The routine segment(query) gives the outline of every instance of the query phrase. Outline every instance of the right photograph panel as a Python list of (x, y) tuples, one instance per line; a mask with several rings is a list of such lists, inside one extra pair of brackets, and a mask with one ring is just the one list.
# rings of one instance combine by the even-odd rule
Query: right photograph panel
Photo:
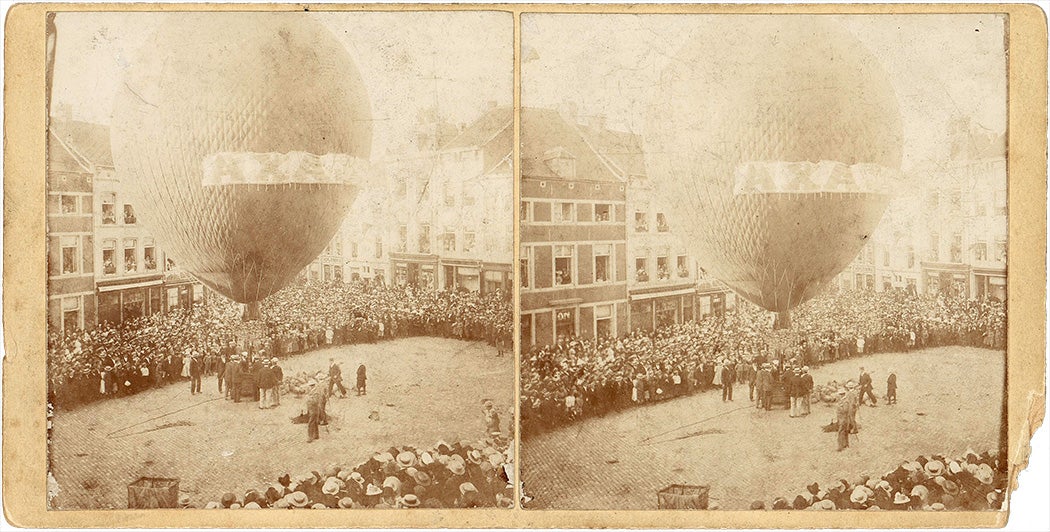
[(1007, 311), (1006, 17), (992, 15), (706, 15), (522, 14), (520, 215), (520, 455), (525, 509), (642, 510), (646, 509), (999, 510), (1006, 486), (1004, 406)]

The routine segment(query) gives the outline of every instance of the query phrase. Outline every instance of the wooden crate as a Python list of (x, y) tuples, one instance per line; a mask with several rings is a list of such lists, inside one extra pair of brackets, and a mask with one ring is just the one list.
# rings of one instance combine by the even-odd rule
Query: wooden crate
[(174, 508), (178, 507), (179, 489), (179, 479), (143, 477), (128, 485), (128, 509), (139, 509)]
[(697, 509), (706, 510), (708, 507), (709, 486), (703, 485), (693, 486), (695, 485), (673, 484), (658, 492), (658, 509)]

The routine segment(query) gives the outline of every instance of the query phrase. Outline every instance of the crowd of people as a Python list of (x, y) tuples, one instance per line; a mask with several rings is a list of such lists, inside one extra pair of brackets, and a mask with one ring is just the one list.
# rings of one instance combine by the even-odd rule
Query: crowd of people
[(499, 292), (486, 294), (458, 291), (428, 291), (366, 283), (323, 283), (307, 281), (290, 286), (263, 301), (261, 321), (243, 322), (240, 306), (216, 295), (188, 309), (175, 309), (127, 321), (119, 325), (101, 324), (90, 330), (76, 330), (49, 334), (48, 352), (50, 399), (56, 407), (69, 407), (109, 396), (133, 394), (152, 387), (193, 379), (192, 371), (205, 376), (216, 375), (233, 355), (263, 359), (278, 358), (329, 345), (371, 342), (407, 336), (437, 336), (489, 342), (497, 347), (500, 356), (509, 350), (513, 316), (509, 295)]
[[(496, 438), (477, 441), (441, 442), (427, 449), (405, 446), (388, 448), (355, 467), (343, 467), (336, 464), (295, 476), (285, 473), (268, 486), (246, 490), (243, 495), (229, 492), (203, 506), (207, 509), (255, 509), (404, 508), (469, 508), (482, 507), (513, 508), (512, 460), (513, 449), (508, 440)], [(188, 496), (183, 496), (179, 503), (184, 508), (195, 507)]]
[(750, 509), (799, 510), (885, 510), (976, 511), (1001, 509), (1007, 489), (1007, 467), (997, 451), (991, 450), (980, 454), (968, 449), (963, 455), (952, 459), (940, 455), (920, 456), (913, 460), (905, 460), (893, 470), (879, 477), (862, 476), (850, 482), (843, 478), (824, 487), (815, 482), (793, 498), (777, 497), (768, 507), (764, 501), (755, 501)]
[[(799, 370), (843, 359), (881, 352), (897, 352), (936, 346), (963, 345), (1005, 349), (1006, 311), (1003, 303), (993, 299), (977, 301), (939, 296), (916, 296), (898, 292), (844, 291), (825, 293), (793, 310), (794, 326), (789, 330), (775, 330), (767, 312), (746, 305), (720, 316), (670, 325), (651, 331), (637, 330), (618, 338), (560, 338), (555, 345), (536, 346), (521, 355), (521, 416), (523, 434), (532, 434), (581, 419), (640, 404), (718, 388), (726, 401), (732, 399), (734, 382), (753, 400), (761, 366), (769, 362), (777, 385), (767, 390), (782, 390), (784, 369)], [(795, 397), (810, 396), (795, 388), (786, 391), (787, 397), (770, 397), (788, 406)]]

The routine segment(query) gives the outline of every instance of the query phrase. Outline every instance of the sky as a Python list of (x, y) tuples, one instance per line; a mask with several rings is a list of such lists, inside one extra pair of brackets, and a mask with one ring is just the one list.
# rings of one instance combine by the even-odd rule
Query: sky
[[(1003, 19), (996, 15), (836, 15), (824, 17), (853, 34), (880, 62), (891, 79), (899, 101), (904, 139), (902, 170), (946, 157), (947, 126), (956, 116), (973, 120), (976, 127), (995, 134), (1006, 130), (1006, 61)], [(538, 14), (522, 16), (522, 105), (537, 107), (554, 107), (575, 102), (580, 117), (603, 115), (611, 127), (644, 134), (647, 99), (661, 97), (650, 90), (682, 44), (709, 28), (748, 24), (749, 15), (550, 15)], [(741, 55), (753, 52), (747, 49), (740, 49)]]
[[(357, 65), (371, 98), (374, 121), (373, 155), (397, 152), (410, 137), (419, 111), (435, 106), (455, 124), (468, 124), (481, 115), (489, 102), (511, 106), (513, 99), (513, 28), (510, 14), (493, 12), (357, 12), (315, 14), (342, 42)], [(75, 119), (109, 124), (116, 89), (121, 83), (124, 69), (135, 61), (143, 42), (168, 17), (178, 14), (112, 13), (61, 13), (56, 17), (57, 41), (53, 94), (54, 104), (69, 104)]]

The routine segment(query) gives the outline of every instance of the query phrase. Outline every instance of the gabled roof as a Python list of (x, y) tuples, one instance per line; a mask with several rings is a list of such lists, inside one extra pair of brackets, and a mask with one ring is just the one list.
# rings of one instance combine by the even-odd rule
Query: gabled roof
[(111, 151), (109, 127), (103, 125), (79, 121), (63, 121), (52, 119), (50, 130), (52, 134), (79, 163), (89, 168), (97, 166), (112, 167), (113, 163)]
[(583, 125), (578, 127), (599, 153), (608, 160), (625, 176), (647, 176), (641, 136), (633, 133), (612, 130), (606, 128)]
[(468, 149), (479, 149), (483, 151), (484, 167), (488, 169), (496, 166), (513, 151), (513, 107), (493, 107), (449, 142), (439, 148), (440, 151), (452, 151)]
[(86, 162), (77, 157), (53, 131), (49, 131), (48, 162), (48, 171), (53, 172), (76, 173), (90, 173), (93, 171)]
[(571, 155), (575, 160), (575, 179), (582, 180), (613, 182), (624, 182), (624, 175), (599, 154), (596, 147), (588, 140), (581, 129), (568, 121), (558, 112), (552, 109), (524, 108), (521, 115), (522, 167), (522, 176), (526, 178), (563, 179), (547, 163), (553, 150), (560, 150)]

